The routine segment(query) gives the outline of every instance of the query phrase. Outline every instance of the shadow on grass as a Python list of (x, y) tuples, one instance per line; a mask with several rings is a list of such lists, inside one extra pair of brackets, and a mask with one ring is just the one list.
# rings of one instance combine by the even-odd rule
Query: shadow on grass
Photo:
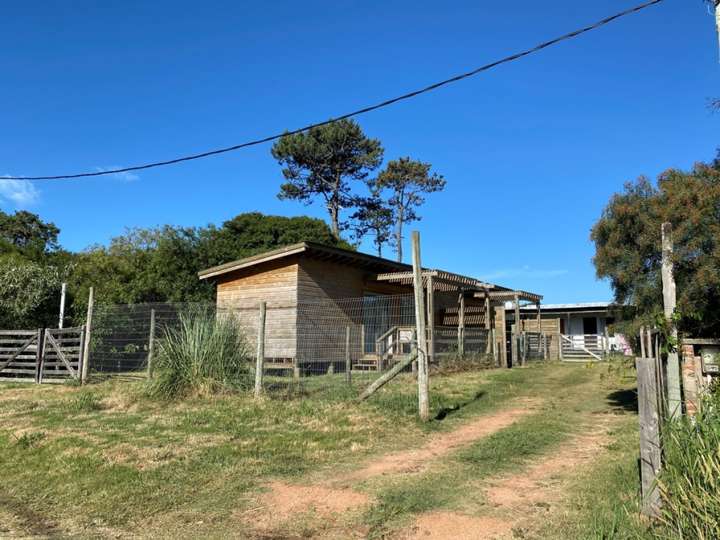
[(607, 399), (608, 404), (613, 408), (618, 410), (622, 410), (630, 412), (637, 412), (638, 408), (637, 392), (636, 389), (624, 389), (622, 390), (617, 390), (608, 394)]
[(466, 401), (452, 405), (448, 407), (444, 407), (440, 408), (436, 414), (433, 419), (435, 420), (442, 421), (450, 415), (455, 413), (461, 410), (465, 407), (472, 404), (481, 399), (487, 394), (485, 391), (479, 391), (470, 399)]

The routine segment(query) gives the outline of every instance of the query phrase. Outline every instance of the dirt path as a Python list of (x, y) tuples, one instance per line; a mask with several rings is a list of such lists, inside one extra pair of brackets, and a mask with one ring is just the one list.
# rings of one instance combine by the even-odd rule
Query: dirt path
[(598, 415), (593, 417), (593, 425), (581, 434), (571, 439), (557, 451), (518, 473), (498, 478), (486, 486), (485, 493), (489, 509), (486, 516), (476, 517), (453, 512), (431, 512), (421, 515), (410, 529), (399, 535), (404, 540), (443, 540), (461, 537), (469, 540), (514, 538), (519, 535), (523, 537), (526, 526), (541, 517), (562, 501), (564, 491), (561, 487), (578, 469), (591, 463), (609, 442), (608, 431), (615, 419), (612, 415)]
[[(266, 486), (268, 490), (261, 495), (253, 510), (245, 513), (244, 520), (252, 523), (253, 528), (261, 537), (269, 535), (269, 531), (281, 529), (290, 522), (302, 522), (303, 518), (321, 518), (324, 527), (331, 529), (349, 515), (363, 510), (373, 501), (369, 495), (355, 489), (358, 484), (371, 479), (391, 475), (404, 475), (422, 472), (433, 466), (440, 458), (458, 449), (506, 428), (520, 419), (535, 412), (540, 404), (539, 400), (525, 400), (514, 403), (513, 408), (478, 417), (452, 431), (433, 435), (421, 446), (372, 458), (360, 469), (309, 485), (274, 482)], [(267, 508), (273, 508), (272, 512), (266, 512)]]
[(393, 453), (375, 458), (361, 469), (351, 472), (336, 479), (335, 483), (355, 483), (379, 476), (394, 474), (405, 474), (422, 472), (432, 465), (432, 462), (454, 451), (460, 447), (468, 445), (482, 438), (497, 432), (511, 425), (521, 418), (536, 411), (539, 401), (526, 400), (521, 405), (494, 414), (482, 416), (450, 432), (434, 435), (423, 446)]

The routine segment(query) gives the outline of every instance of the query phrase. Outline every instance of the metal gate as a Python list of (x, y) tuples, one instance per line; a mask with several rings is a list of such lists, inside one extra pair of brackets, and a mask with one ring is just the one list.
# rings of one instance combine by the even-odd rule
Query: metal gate
[(8, 382), (63, 382), (69, 379), (80, 379), (82, 368), (85, 327), (62, 329), (14, 330), (0, 330), (0, 380)]

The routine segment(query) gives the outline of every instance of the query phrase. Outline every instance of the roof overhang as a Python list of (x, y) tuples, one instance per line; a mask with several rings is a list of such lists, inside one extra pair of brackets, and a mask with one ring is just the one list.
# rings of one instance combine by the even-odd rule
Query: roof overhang
[(302, 242), (262, 253), (200, 271), (198, 275), (201, 280), (208, 279), (276, 260), (302, 254), (306, 254), (316, 259), (350, 263), (356, 266), (367, 268), (373, 271), (407, 271), (411, 266), (375, 256), (311, 242)]
[[(423, 269), (422, 276), (423, 287), (427, 287), (429, 281), (432, 281), (433, 290), (446, 292), (451, 291), (466, 290), (483, 291), (495, 288), (495, 285), (478, 280), (474, 278), (440, 270)], [(414, 275), (412, 271), (406, 271), (402, 272), (394, 272), (378, 274), (376, 278), (379, 281), (404, 285), (412, 286), (414, 282)]]

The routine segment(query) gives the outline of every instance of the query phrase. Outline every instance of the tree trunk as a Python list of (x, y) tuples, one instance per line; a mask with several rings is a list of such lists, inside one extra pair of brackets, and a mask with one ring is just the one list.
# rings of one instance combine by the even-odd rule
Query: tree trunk
[(404, 216), (404, 210), (402, 206), (403, 205), (399, 205), (398, 210), (396, 226), (395, 234), (396, 236), (396, 244), (397, 262), (403, 262), (402, 236), (402, 231)]
[(336, 201), (332, 201), (328, 207), (331, 223), (331, 231), (336, 240), (340, 240), (339, 223), (339, 210)]

